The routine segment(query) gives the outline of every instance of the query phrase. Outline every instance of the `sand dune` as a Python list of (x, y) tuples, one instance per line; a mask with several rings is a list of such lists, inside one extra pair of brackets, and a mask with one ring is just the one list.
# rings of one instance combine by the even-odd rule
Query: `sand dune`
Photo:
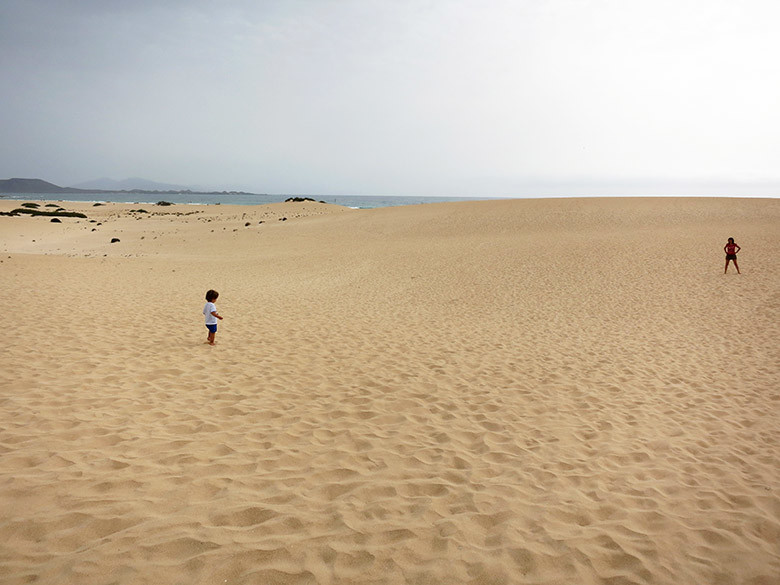
[[(0, 266), (4, 292), (6, 345), (0, 382), (0, 583), (361, 584), (775, 584), (780, 576), (779, 409), (780, 201), (752, 199), (563, 199), (477, 202), (355, 211), (311, 202), (252, 207), (62, 204), (90, 216), (84, 219), (0, 216)], [(206, 346), (201, 311), (207, 288), (220, 290), (218, 346)], [(740, 274), (723, 274), (723, 246), (730, 235), (741, 245)], [(0, 201), (0, 212), (17, 207), (19, 202)]]

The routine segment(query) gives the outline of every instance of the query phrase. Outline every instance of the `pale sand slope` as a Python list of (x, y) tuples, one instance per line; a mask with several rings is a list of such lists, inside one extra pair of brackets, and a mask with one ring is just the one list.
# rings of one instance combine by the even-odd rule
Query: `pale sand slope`
[[(576, 199), (480, 202), (355, 211), (312, 203), (254, 207), (145, 207), (156, 214), (128, 220), (130, 206), (80, 207), (102, 223), (0, 216), (0, 251), (5, 345), (0, 380), (0, 579), (3, 584), (496, 584), (775, 584), (780, 576), (779, 403), (780, 201), (748, 199)], [(208, 288), (220, 290), (218, 347), (204, 345), (203, 296)], [(723, 274), (723, 246), (730, 235), (741, 245), (741, 274)]]

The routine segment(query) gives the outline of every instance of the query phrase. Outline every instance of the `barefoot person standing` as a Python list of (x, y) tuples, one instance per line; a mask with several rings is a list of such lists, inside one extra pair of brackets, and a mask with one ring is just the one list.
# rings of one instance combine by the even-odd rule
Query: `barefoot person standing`
[(732, 260), (737, 271), (741, 275), (737, 261), (737, 253), (741, 250), (740, 246), (735, 243), (733, 238), (728, 238), (728, 243), (724, 246), (724, 250), (726, 254), (726, 261), (725, 265), (724, 274), (726, 274), (728, 269), (729, 263)]

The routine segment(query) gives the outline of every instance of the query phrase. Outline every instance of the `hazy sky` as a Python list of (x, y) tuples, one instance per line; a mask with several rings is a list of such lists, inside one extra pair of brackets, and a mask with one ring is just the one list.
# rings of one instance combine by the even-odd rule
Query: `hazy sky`
[(64, 186), (104, 176), (120, 179), (137, 176), (163, 182), (274, 193), (500, 196), (506, 195), (673, 192), (724, 192), (780, 195), (780, 3), (776, 0), (415, 0), (222, 0), (1, 0), (0, 9), (0, 178), (38, 177)]

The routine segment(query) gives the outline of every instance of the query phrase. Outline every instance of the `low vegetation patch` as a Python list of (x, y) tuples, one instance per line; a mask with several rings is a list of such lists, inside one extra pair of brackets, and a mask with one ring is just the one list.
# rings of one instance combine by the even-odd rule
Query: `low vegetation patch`
[(45, 211), (36, 209), (24, 208), (17, 208), (6, 214), (9, 215), (16, 215), (25, 214), (33, 216), (68, 217), (87, 218), (86, 214), (76, 212), (60, 211), (61, 210), (51, 211)]
[[(316, 200), (308, 197), (291, 197), (287, 199), (286, 198), (285, 202), (317, 202)], [(318, 201), (321, 203), (326, 203), (323, 201)]]
[(29, 203), (21, 203), (22, 207), (34, 209), (37, 208), (41, 207), (40, 206), (39, 204), (35, 203), (27, 202)]

